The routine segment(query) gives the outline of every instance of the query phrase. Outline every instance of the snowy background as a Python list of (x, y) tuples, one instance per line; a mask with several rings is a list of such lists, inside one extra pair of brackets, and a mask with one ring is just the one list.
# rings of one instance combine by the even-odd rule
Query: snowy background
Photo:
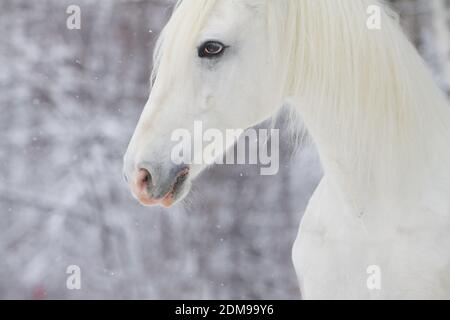
[[(186, 205), (179, 205), (170, 210), (140, 207), (132, 198), (121, 176), (122, 157), (148, 94), (152, 47), (171, 10), (170, 1), (156, 0), (0, 0), (0, 298), (40, 299), (45, 298), (72, 299), (88, 298), (125, 299), (136, 298), (209, 299), (296, 299), (300, 297), (290, 255), (303, 210), (322, 174), (314, 148), (307, 145), (290, 158), (288, 145), (282, 144), (283, 161), (279, 175), (272, 177), (259, 177), (258, 168), (247, 166), (214, 166), (198, 179)], [(444, 89), (450, 90), (449, 0), (405, 0), (395, 2), (408, 33), (434, 71), (437, 80)], [(71, 4), (80, 5), (82, 12), (82, 30), (67, 30), (66, 25), (66, 7)], [(82, 290), (66, 290), (66, 268), (70, 265), (80, 265), (82, 276)]]

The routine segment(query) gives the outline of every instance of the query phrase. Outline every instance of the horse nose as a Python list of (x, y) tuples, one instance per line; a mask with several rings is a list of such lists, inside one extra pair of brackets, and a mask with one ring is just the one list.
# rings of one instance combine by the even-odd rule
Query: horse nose
[(136, 177), (136, 190), (137, 194), (145, 194), (149, 192), (149, 187), (151, 186), (152, 178), (152, 177), (150, 173), (147, 169), (140, 168), (142, 169), (139, 169), (137, 174)]
[(136, 198), (143, 204), (148, 205), (152, 205), (156, 203), (153, 196), (153, 182), (152, 175), (148, 169), (140, 167), (135, 173), (131, 183), (132, 185), (132, 191)]
[(136, 170), (132, 184), (132, 190), (137, 199), (144, 205), (153, 205), (160, 204), (167, 207), (172, 205), (178, 192), (181, 188), (187, 177), (189, 170), (188, 168), (173, 167), (164, 171), (160, 166), (157, 166), (152, 168), (147, 164), (144, 169), (143, 165)]

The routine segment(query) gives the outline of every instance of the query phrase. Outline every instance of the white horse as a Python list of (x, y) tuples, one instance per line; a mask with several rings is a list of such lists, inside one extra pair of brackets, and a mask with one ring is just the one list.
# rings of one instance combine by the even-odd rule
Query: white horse
[[(324, 177), (311, 200), (302, 221), (298, 237), (293, 248), (293, 259), (304, 299), (322, 298), (371, 299), (450, 298), (450, 110), (445, 95), (437, 88), (419, 55), (408, 41), (384, 4), (375, 0), (184, 0), (179, 2), (158, 43), (154, 59), (153, 88), (124, 159), (124, 171), (135, 195), (144, 204), (171, 205), (186, 195), (191, 182), (207, 165), (175, 165), (171, 160), (171, 132), (179, 128), (192, 129), (195, 121), (202, 121), (204, 127), (223, 131), (229, 128), (248, 128), (276, 114), (283, 104), (290, 103), (300, 114), (318, 149), (324, 170)], [(367, 20), (375, 19), (373, 28)]]

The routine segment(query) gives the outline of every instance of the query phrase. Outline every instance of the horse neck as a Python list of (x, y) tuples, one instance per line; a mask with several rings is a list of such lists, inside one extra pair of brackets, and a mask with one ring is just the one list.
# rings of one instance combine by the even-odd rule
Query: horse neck
[(297, 87), (296, 98), (299, 111), (317, 146), (326, 176), (335, 181), (344, 193), (351, 194), (361, 202), (366, 202), (374, 199), (398, 201), (399, 197), (413, 199), (431, 184), (430, 176), (436, 175), (450, 191), (450, 176), (444, 165), (450, 163), (450, 110), (446, 98), (437, 87), (419, 55), (399, 29), (392, 23), (377, 34), (367, 34), (367, 38), (357, 45), (345, 48), (329, 46), (334, 55), (329, 61), (321, 61), (321, 70), (306, 69), (299, 71), (313, 77), (315, 71), (321, 74), (307, 84), (309, 80), (305, 79)]

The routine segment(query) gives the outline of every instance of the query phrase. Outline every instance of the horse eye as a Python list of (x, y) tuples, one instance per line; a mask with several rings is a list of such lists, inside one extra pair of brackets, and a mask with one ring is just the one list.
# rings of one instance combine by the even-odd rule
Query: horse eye
[(198, 52), (199, 57), (204, 58), (211, 58), (219, 56), (223, 53), (226, 48), (227, 47), (223, 44), (219, 42), (215, 41), (208, 41), (199, 47)]

